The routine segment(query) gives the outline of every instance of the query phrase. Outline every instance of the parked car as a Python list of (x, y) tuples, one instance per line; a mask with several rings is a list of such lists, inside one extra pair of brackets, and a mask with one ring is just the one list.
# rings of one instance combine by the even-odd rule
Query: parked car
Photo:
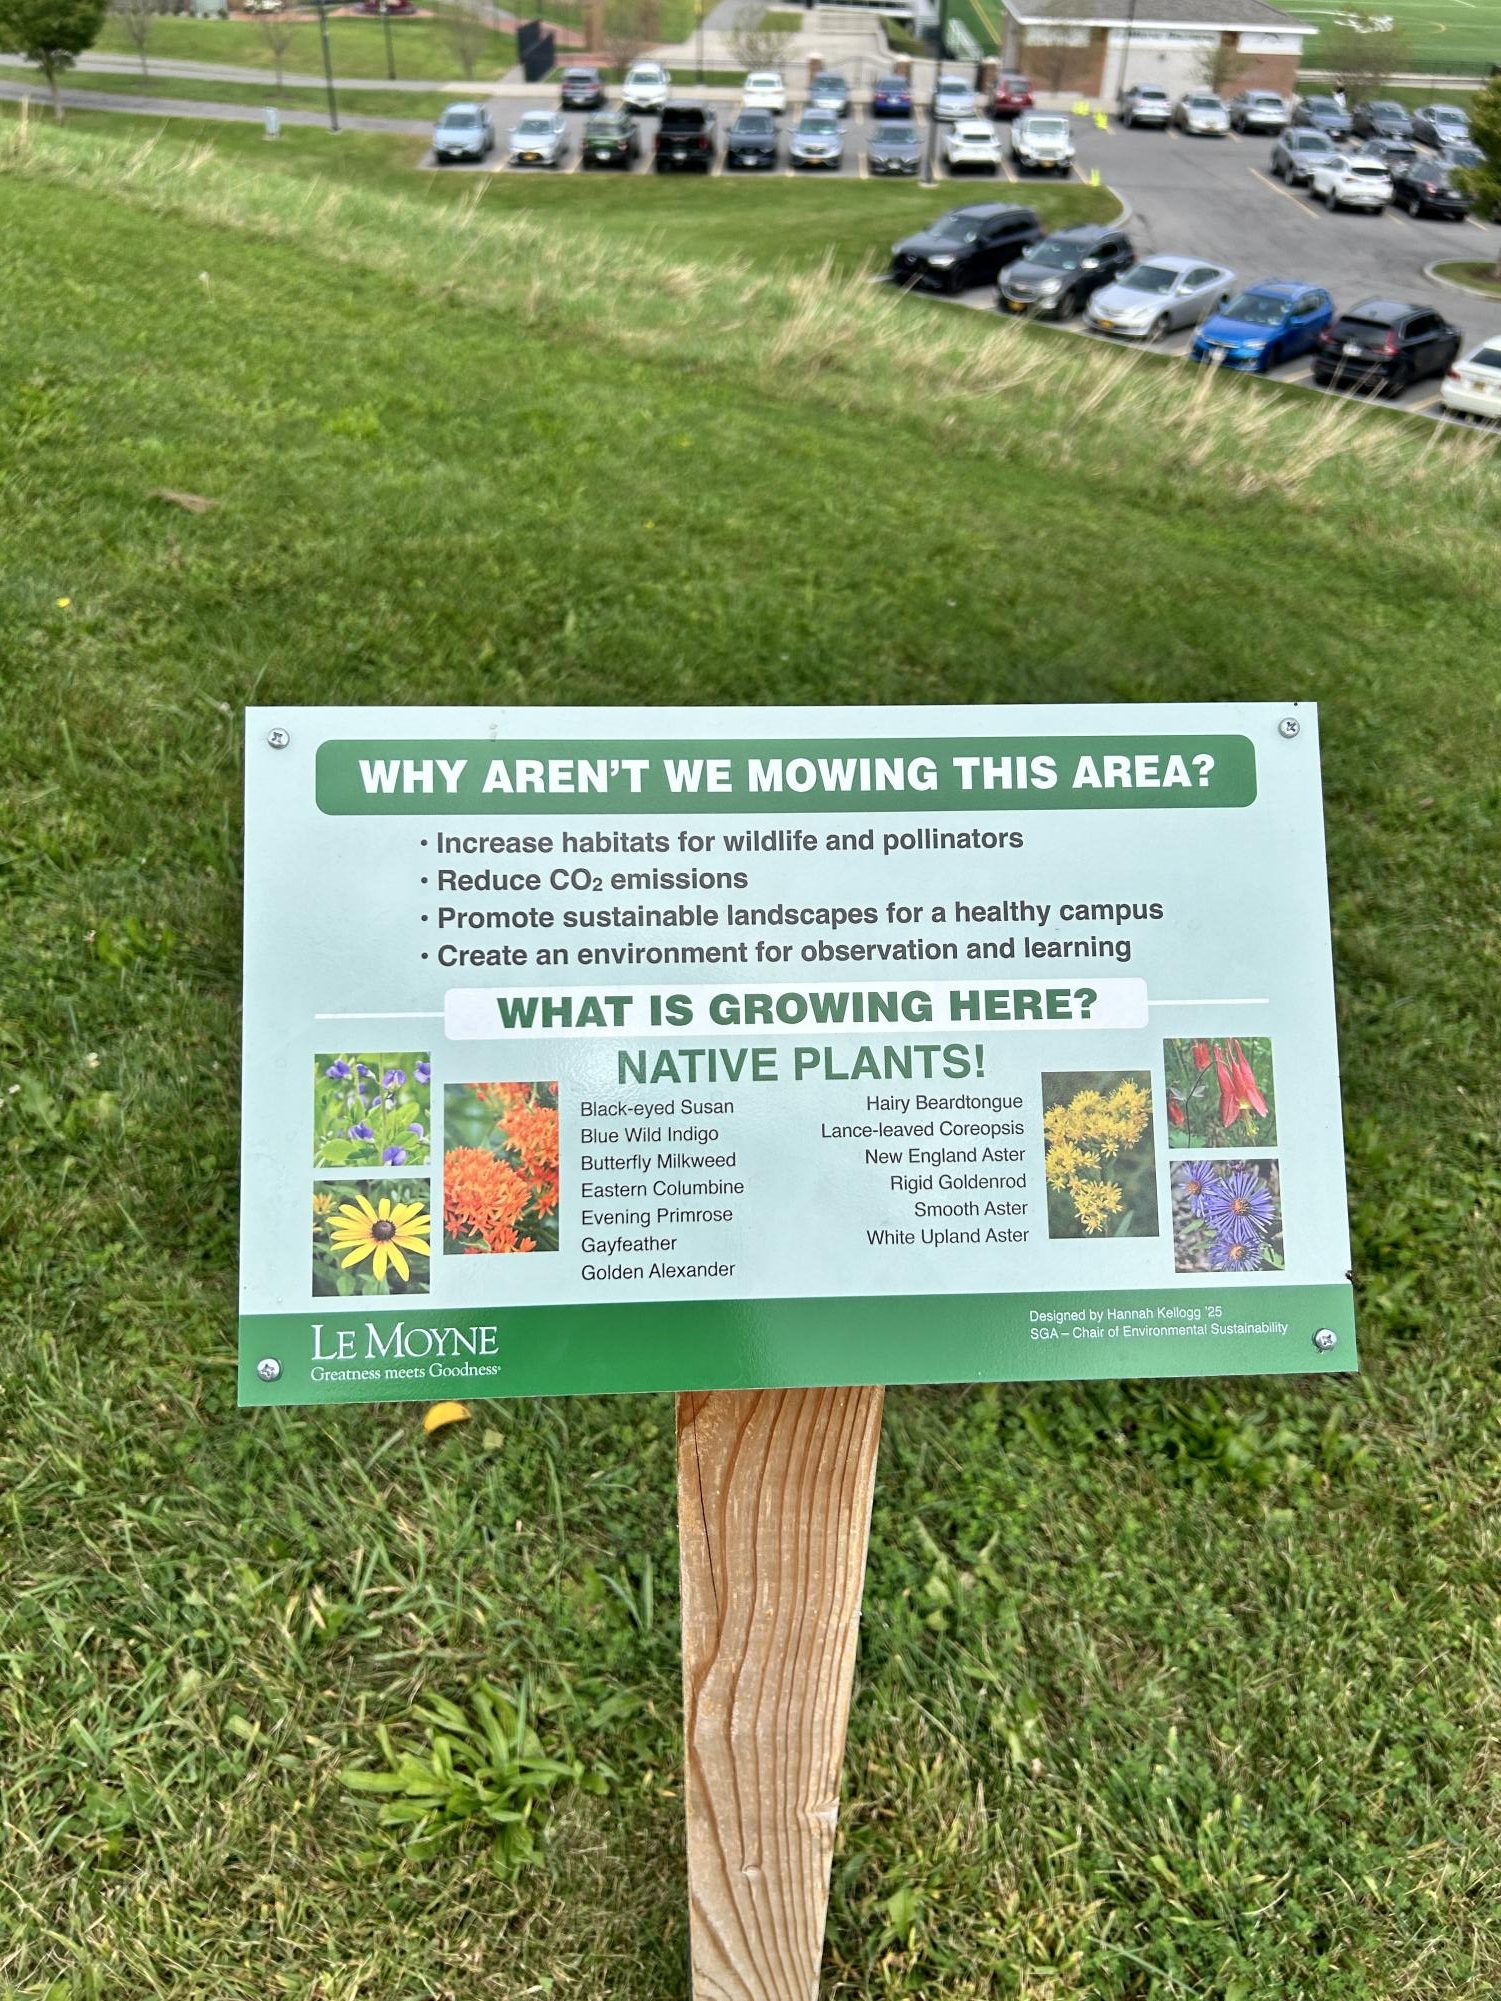
[(1463, 222), (1474, 204), (1453, 184), (1450, 168), (1442, 161), (1413, 160), (1392, 175), (1394, 204), (1415, 218), (1427, 214)]
[(639, 113), (660, 111), (666, 103), (672, 80), (669, 72), (660, 64), (648, 61), (634, 63), (627, 71), (621, 87), (621, 102), (626, 109)]
[(1457, 356), (1462, 335), (1435, 310), (1407, 303), (1372, 298), (1337, 316), (1320, 337), (1313, 359), (1313, 374), (1321, 386), (1351, 386), (1380, 389), (1393, 396), (1401, 393), (1412, 381), (1445, 373)]
[(1267, 280), (1246, 288), (1202, 324), (1190, 350), (1191, 358), (1231, 369), (1261, 372), (1311, 351), (1333, 318), (1333, 301), (1326, 290), (1292, 281)]
[(1294, 125), (1314, 129), (1335, 140), (1347, 138), (1351, 132), (1350, 115), (1333, 96), (1316, 95), (1296, 100), (1291, 120)]
[(532, 164), (556, 169), (568, 152), (570, 140), (568, 123), (560, 112), (537, 110), (526, 113), (511, 130), (509, 146), (511, 164)]
[(922, 147), (916, 126), (907, 122), (889, 121), (876, 127), (867, 147), (867, 164), (871, 176), (913, 176), (919, 171), (922, 155)]
[(1411, 121), (1404, 105), (1387, 99), (1356, 104), (1351, 116), (1351, 127), (1354, 135), (1380, 139), (1411, 139)]
[(932, 111), (933, 118), (938, 121), (951, 121), (975, 116), (978, 110), (974, 90), (960, 78), (941, 77), (935, 87)]
[(481, 160), (487, 157), (495, 147), (495, 132), (489, 112), (485, 107), (472, 103), (455, 103), (446, 107), (434, 129), (431, 148), (437, 165), (465, 159)]
[(1335, 154), (1315, 165), (1309, 183), (1310, 198), (1324, 202), (1332, 214), (1344, 206), (1379, 213), (1393, 197), (1392, 177), (1383, 162), (1360, 155)]
[(581, 145), (581, 168), (586, 171), (608, 168), (623, 168), (629, 172), (642, 153), (639, 129), (632, 115), (622, 108), (598, 111), (586, 120)]
[(1029, 78), (1014, 72), (997, 76), (990, 105), (990, 116), (996, 120), (1009, 120), (1034, 107), (1034, 98)]
[(999, 135), (987, 119), (977, 118), (956, 120), (944, 138), (944, 159), (950, 171), (980, 171), (995, 176), (999, 174), (1001, 165), (1001, 143)]
[(1198, 91), (1182, 95), (1173, 109), (1172, 120), (1175, 126), (1189, 136), (1228, 136), (1230, 129), (1228, 108), (1216, 93), (1209, 91)]
[(1441, 403), (1447, 409), (1470, 417), (1493, 420), (1501, 419), (1501, 334), (1482, 342), (1450, 367), (1440, 388)]
[(902, 284), (953, 292), (996, 279), (1000, 272), (1044, 237), (1038, 217), (1030, 208), (996, 203), (965, 205), (949, 211), (928, 228), (893, 245), (891, 276)]
[(656, 172), (685, 171), (707, 174), (712, 170), (717, 150), (717, 115), (711, 107), (699, 101), (669, 101), (662, 110), (654, 144), (654, 167)]
[(1400, 138), (1372, 138), (1361, 147), (1359, 157), (1379, 160), (1393, 175), (1403, 165), (1419, 158), (1418, 149), (1410, 139)]
[(1281, 132), (1288, 123), (1289, 113), (1285, 101), (1279, 94), (1266, 90), (1244, 90), (1230, 101), (1229, 112), (1232, 128), (1242, 133), (1257, 132)]
[(1137, 84), (1121, 94), (1118, 100), (1117, 116), (1123, 127), (1150, 126), (1166, 129), (1171, 121), (1172, 105), (1168, 92), (1163, 88), (1153, 85)]
[(1270, 155), (1270, 173), (1294, 186), (1307, 184), (1316, 166), (1332, 158), (1339, 157), (1339, 150), (1326, 134), (1312, 129), (1290, 129), (1281, 134)]
[(1480, 148), (1468, 139), (1449, 141), (1442, 147), (1439, 157), (1444, 164), (1451, 167), (1472, 168), (1483, 164), (1484, 158)]
[(590, 111), (601, 108), (605, 104), (606, 96), (601, 72), (595, 67), (578, 65), (565, 68), (562, 74), (560, 89), (560, 108)]
[(1112, 225), (1087, 224), (1055, 231), (1005, 268), (998, 284), (998, 308), (1008, 312), (1060, 318), (1078, 312), (1093, 293), (1116, 278), (1136, 261), (1126, 233)]
[(808, 108), (802, 115), (792, 135), (789, 151), (791, 165), (796, 168), (827, 168), (837, 170), (843, 160), (844, 136), (842, 124), (836, 113)]
[(877, 79), (872, 91), (871, 110), (873, 118), (893, 118), (910, 120), (913, 113), (913, 99), (909, 79), (894, 73)]
[(1085, 311), (1086, 322), (1094, 328), (1132, 338), (1157, 340), (1176, 328), (1198, 325), (1210, 312), (1225, 306), (1231, 294), (1236, 273), (1224, 266), (1180, 255), (1161, 255), (1142, 260), (1093, 295)]
[(841, 119), (849, 114), (851, 98), (848, 81), (840, 72), (822, 71), (810, 84), (807, 105), (809, 109), (828, 110)]
[(786, 87), (782, 74), (767, 70), (747, 73), (742, 92), (742, 103), (745, 108), (763, 110), (779, 115), (785, 113), (787, 105)]
[(773, 169), (778, 165), (779, 149), (777, 125), (773, 113), (766, 109), (743, 107), (730, 127), (726, 137), (725, 162), (727, 169)]
[(1451, 104), (1435, 103), (1415, 109), (1411, 115), (1411, 133), (1414, 138), (1439, 150), (1450, 144), (1467, 140), (1469, 136), (1469, 123), (1465, 112), (1459, 107)]
[(1075, 155), (1070, 123), (1066, 116), (1034, 110), (1021, 115), (1011, 124), (1010, 157), (1021, 168), (1067, 174)]

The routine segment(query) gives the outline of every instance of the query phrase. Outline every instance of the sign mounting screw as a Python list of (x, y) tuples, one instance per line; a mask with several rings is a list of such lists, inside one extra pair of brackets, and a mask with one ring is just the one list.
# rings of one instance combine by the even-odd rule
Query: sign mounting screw
[(259, 1378), (264, 1382), (270, 1383), (278, 1380), (282, 1372), (282, 1364), (274, 1358), (268, 1357), (257, 1362), (256, 1372)]
[(1289, 716), (1283, 718), (1278, 725), (1280, 735), (1285, 739), (1291, 740), (1299, 736), (1301, 724), (1296, 717)]
[(1320, 1353), (1326, 1353), (1331, 1351), (1337, 1346), (1337, 1334), (1330, 1328), (1321, 1328), (1313, 1335), (1313, 1344)]
[(280, 749), (288, 746), (291, 740), (289, 731), (279, 726), (268, 730), (266, 737), (267, 744), (274, 749)]

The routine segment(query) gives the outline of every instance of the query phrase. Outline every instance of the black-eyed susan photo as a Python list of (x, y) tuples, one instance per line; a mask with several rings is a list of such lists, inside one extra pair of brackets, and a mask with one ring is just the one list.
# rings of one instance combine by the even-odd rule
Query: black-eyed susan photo
[(426, 1294), (429, 1289), (431, 1253), (430, 1189), (426, 1180), (392, 1181), (316, 1182), (312, 1197), (312, 1289), (315, 1296), (381, 1296)]

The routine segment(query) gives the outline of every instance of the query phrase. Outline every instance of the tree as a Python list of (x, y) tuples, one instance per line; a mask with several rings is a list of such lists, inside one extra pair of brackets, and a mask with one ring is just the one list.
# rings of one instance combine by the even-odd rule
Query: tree
[[(1476, 93), (1469, 112), (1469, 137), (1484, 157), (1480, 165), (1454, 170), (1452, 178), (1461, 191), (1473, 200), (1481, 214), (1493, 217), (1501, 213), (1501, 76), (1493, 76), (1483, 89)], [(1501, 283), (1501, 250), (1497, 252), (1494, 277)]]
[(262, 11), (258, 17), (260, 26), (272, 54), (277, 91), (281, 90), (283, 83), (284, 57), (300, 25), (279, 5), (273, 10)]
[(774, 20), (786, 16), (775, 16), (758, 0), (748, 0), (733, 17), (728, 37), (731, 50), (737, 64), (746, 71), (763, 70), (780, 70), (788, 57), (794, 38), (792, 33), (771, 24)]
[(489, 31), (485, 21), (475, 7), (464, 0), (443, 0), (438, 11), (450, 49), (466, 80), (472, 81), (481, 55), (485, 48)]
[(105, 18), (108, 0), (0, 0), (0, 49), (17, 54), (41, 68), (50, 90), (55, 117), (61, 121), (63, 110), (58, 80), (96, 39)]
[(1222, 96), (1227, 94), (1251, 65), (1230, 40), (1220, 35), (1213, 45), (1201, 51), (1196, 66), (1199, 79), (1204, 86)]
[(149, 79), (147, 56), (148, 42), (156, 21), (163, 10), (164, 0), (111, 0), (110, 10), (135, 48), (140, 62), (143, 78)]
[(1395, 75), (1409, 71), (1414, 57), (1407, 37), (1390, 16), (1353, 12), (1339, 16), (1320, 33), (1317, 55), (1324, 72), (1352, 103), (1379, 97)]
[(642, 0), (608, 0), (604, 16), (604, 51), (608, 65), (620, 72), (627, 71), (650, 45), (652, 40)]

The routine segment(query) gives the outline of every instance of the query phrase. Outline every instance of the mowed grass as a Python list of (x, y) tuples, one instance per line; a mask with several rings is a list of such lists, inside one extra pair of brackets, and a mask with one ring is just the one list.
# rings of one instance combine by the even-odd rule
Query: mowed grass
[[(0, 1877), (0, 1983), (29, 1996), (570, 1997), (676, 2001), (686, 1992), (670, 1402), (662, 1397), (491, 1405), (430, 1442), (411, 1407), (241, 1414), (233, 1408), (239, 942), (241, 704), (1319, 699), (1365, 1375), (1357, 1379), (897, 1392), (885, 1426), (825, 1978), (828, 1995), (949, 2001), (1451, 2001), (1497, 1990), (1497, 1651), (1498, 969), (1497, 469), (1479, 442), (940, 312), (752, 258), (411, 192), (341, 187), (227, 148), (215, 156), (44, 129), (21, 154), (0, 133), (0, 259), (13, 367), (0, 390), (5, 951), (0, 960), (0, 1104), (6, 1150), (0, 1691), (7, 1868)], [(506, 1887), (465, 1850), (419, 1865), (390, 1848), (336, 1776), (424, 1698), (532, 1675), (565, 1697), (580, 1746), (620, 1774), (611, 1798), (570, 1800), (543, 1868)], [(1276, 927), (1255, 856), (1206, 850), (1206, 880), (1259, 927)], [(382, 918), (378, 882), (321, 886), (353, 944)]]
[[(271, 75), (262, 83), (164, 76), (76, 70), (64, 80), (64, 88), (109, 98), (130, 96), (204, 103), (222, 103), (310, 110), (326, 118), (328, 101), (324, 87), (283, 85), (279, 89)], [(436, 121), (448, 104), (460, 101), (454, 93), (369, 88), (335, 95), (340, 117), (373, 116)], [(0, 61), (0, 81), (30, 84), (35, 94), (35, 111), (51, 113), (45, 82), (34, 69)]]
[[(1389, 17), (1402, 29), (1412, 50), (1414, 68), (1425, 73), (1486, 76), (1492, 63), (1501, 63), (1501, 17), (1489, 0), (1467, 5), (1465, 0), (1382, 0), (1382, 4), (1367, 11), (1382, 17)], [(1296, 18), (1319, 27), (1338, 19), (1339, 8), (1321, 4), (1302, 10)], [(1316, 70), (1321, 64), (1320, 37), (1315, 36), (1305, 46), (1304, 64)]]
[[(258, 21), (202, 21), (166, 17), (152, 23), (146, 60), (165, 59), (247, 67), (274, 73), (275, 57), (266, 33)], [(444, 83), (462, 80), (463, 68), (442, 23), (434, 19), (393, 20), (389, 21), (398, 79)], [(334, 17), (327, 22), (334, 75), (358, 78), (388, 77), (384, 24), (377, 18)], [(318, 22), (311, 18), (297, 23), (281, 58), (285, 72), (321, 74), (322, 50)], [(486, 33), (476, 61), (476, 77), (484, 82), (497, 79), (516, 62), (513, 37), (491, 30)], [(120, 22), (107, 18), (94, 46), (100, 51), (137, 58), (135, 45)]]

